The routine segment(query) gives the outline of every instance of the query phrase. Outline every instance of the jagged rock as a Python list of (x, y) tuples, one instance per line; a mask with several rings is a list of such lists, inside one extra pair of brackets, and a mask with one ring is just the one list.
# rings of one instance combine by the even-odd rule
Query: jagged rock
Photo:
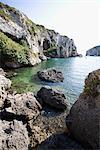
[(44, 86), (46, 87), (42, 87), (37, 93), (37, 97), (43, 101), (45, 103), (49, 105), (58, 109), (62, 109), (63, 110), (67, 109), (68, 105), (67, 99), (66, 98), (64, 94), (62, 94), (64, 93), (60, 91), (52, 88), (50, 87)]
[(91, 50), (86, 51), (86, 56), (100, 56), (100, 46), (97, 46), (90, 49)]
[(9, 122), (4, 120), (2, 120), (4, 121), (0, 120), (0, 150), (28, 150), (29, 140), (28, 133), (25, 125), (22, 125), (24, 124), (20, 121), (14, 120)]
[(85, 81), (85, 87), (83, 92), (79, 97), (79, 98), (73, 105), (70, 111), (69, 115), (66, 120), (67, 124), (68, 127), (71, 133), (77, 140), (81, 141), (83, 145), (93, 149), (100, 149), (100, 113), (100, 69), (95, 71), (94, 71), (90, 73)]
[[(35, 120), (40, 113), (40, 111), (42, 108), (41, 106), (34, 96), (33, 93), (29, 92), (27, 93), (12, 95), (8, 94), (7, 98), (6, 98), (4, 107), (6, 111), (7, 114), (8, 112), (8, 116), (10, 112), (11, 113), (14, 115), (16, 115), (20, 117), (21, 118), (22, 116), (22, 120), (29, 120), (33, 119)], [(6, 104), (10, 104), (9, 106)], [(9, 115), (8, 117), (10, 117)]]
[(37, 72), (38, 77), (42, 80), (44, 81), (51, 82), (63, 82), (64, 78), (62, 72), (60, 71), (55, 70), (57, 69), (48, 69), (46, 70), (45, 70)]
[[(0, 3), (0, 39), (1, 45), (0, 43), (1, 55), (0, 53), (2, 59), (1, 60), (0, 64), (10, 68), (16, 68), (24, 66), (31, 66), (40, 63), (42, 59), (46, 59), (46, 56), (53, 57), (64, 57), (77, 56), (77, 50), (75, 45), (73, 39), (68, 38), (67, 36), (63, 36), (53, 30), (46, 29), (44, 26), (35, 24), (29, 19), (28, 19), (26, 15), (14, 8), (9, 6), (2, 3)], [(42, 55), (42, 58), (38, 58), (41, 57)], [(46, 55), (45, 57), (44, 54)]]

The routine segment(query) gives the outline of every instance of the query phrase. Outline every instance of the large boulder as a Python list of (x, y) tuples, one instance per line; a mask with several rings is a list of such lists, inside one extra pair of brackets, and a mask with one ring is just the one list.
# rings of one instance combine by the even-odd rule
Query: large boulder
[(68, 107), (68, 103), (66, 98), (63, 92), (56, 89), (50, 88), (52, 87), (44, 86), (46, 87), (42, 87), (37, 93), (37, 97), (40, 99), (45, 103), (49, 105), (58, 109), (60, 109), (64, 110)]
[(28, 150), (29, 143), (29, 139), (27, 130), (25, 125), (22, 125), (24, 124), (20, 121), (14, 120), (9, 122), (4, 120), (5, 121), (1, 121), (0, 119), (0, 150)]
[(70, 111), (70, 113), (66, 120), (67, 124), (68, 127), (72, 135), (83, 144), (86, 146), (95, 150), (100, 149), (100, 69), (95, 71), (94, 71), (88, 75), (87, 79), (85, 81), (85, 85), (83, 93), (79, 96), (79, 99), (75, 102)]
[(60, 71), (55, 70), (57, 69), (49, 69), (45, 70), (37, 72), (37, 74), (40, 80), (41, 79), (42, 81), (53, 82), (63, 82), (64, 78), (62, 72)]
[[(42, 108), (41, 106), (34, 96), (33, 93), (29, 92), (27, 93), (12, 95), (8, 94), (7, 98), (5, 99), (3, 109), (4, 107), (6, 111), (6, 115), (7, 113), (9, 118), (10, 117), (9, 114), (9, 113), (14, 115), (19, 116), (20, 119), (23, 120), (27, 120), (36, 119), (37, 117), (40, 113), (40, 111)], [(5, 115), (5, 112), (4, 113)]]

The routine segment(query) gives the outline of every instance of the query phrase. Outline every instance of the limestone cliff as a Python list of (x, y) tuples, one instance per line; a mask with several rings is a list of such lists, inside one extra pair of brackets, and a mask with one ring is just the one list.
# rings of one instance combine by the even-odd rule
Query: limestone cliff
[(100, 46), (97, 46), (92, 48), (86, 52), (86, 56), (100, 56)]
[(44, 26), (35, 24), (25, 15), (21, 12), (14, 8), (4, 4), (0, 2), (0, 40), (1, 64), (5, 65), (7, 67), (17, 68), (18, 67), (28, 65), (33, 65), (38, 63), (42, 60), (46, 59), (46, 56), (51, 57), (64, 57), (77, 56), (77, 51), (73, 39), (68, 38), (67, 36), (63, 36), (53, 30), (46, 29)]

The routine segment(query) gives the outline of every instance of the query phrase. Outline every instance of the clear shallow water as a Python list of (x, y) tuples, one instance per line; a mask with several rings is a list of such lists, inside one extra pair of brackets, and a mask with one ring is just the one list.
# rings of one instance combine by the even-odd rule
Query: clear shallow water
[[(19, 92), (33, 91), (35, 93), (39, 90), (41, 86), (45, 85), (49, 85), (59, 89), (63, 90), (67, 97), (70, 102), (72, 103), (77, 99), (79, 95), (82, 91), (84, 86), (84, 81), (89, 72), (100, 68), (100, 57), (77, 57), (75, 58), (64, 58), (66, 59), (60, 58), (50, 59), (50, 60), (43, 62), (38, 65), (34, 67), (28, 68), (24, 68), (18, 69), (15, 71), (19, 73), (18, 74), (17, 76), (12, 78), (13, 86), (13, 88)], [(44, 82), (39, 80), (36, 75), (37, 71), (44, 69), (51, 68), (53, 67), (62, 71), (64, 75), (64, 82), (62, 83), (50, 83)]]

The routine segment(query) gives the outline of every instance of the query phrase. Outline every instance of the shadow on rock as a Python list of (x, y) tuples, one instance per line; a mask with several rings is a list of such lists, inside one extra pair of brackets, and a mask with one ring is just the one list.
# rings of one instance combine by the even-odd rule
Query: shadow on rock
[(39, 145), (36, 149), (37, 150), (86, 150), (79, 144), (81, 143), (79, 143), (73, 139), (70, 135), (67, 135), (66, 133), (63, 133), (59, 134), (55, 134), (51, 136)]

